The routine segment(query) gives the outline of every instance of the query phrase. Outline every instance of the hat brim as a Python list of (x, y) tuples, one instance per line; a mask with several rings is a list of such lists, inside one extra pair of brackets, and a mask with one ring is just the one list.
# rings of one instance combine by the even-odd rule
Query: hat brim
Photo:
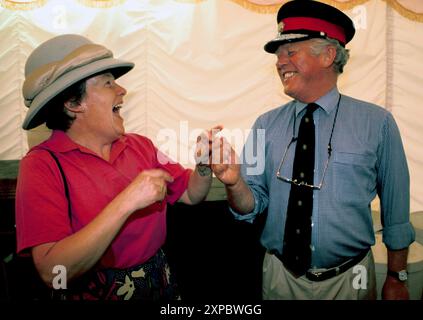
[(112, 58), (108, 58), (93, 62), (89, 64), (66, 73), (55, 81), (53, 83), (38, 94), (31, 103), (22, 125), (23, 129), (28, 130), (37, 127), (46, 121), (43, 109), (49, 101), (70, 86), (83, 79), (103, 71), (110, 70), (116, 79), (130, 71), (134, 67), (134, 63)]
[(315, 32), (306, 30), (299, 30), (297, 31), (292, 31), (278, 35), (276, 38), (271, 40), (264, 45), (264, 50), (269, 53), (275, 53), (280, 45), (282, 45), (286, 43), (290, 43), (304, 41), (312, 39), (317, 38), (327, 39), (326, 35), (319, 32)]
[(289, 39), (283, 39), (279, 37), (276, 38), (271, 40), (264, 45), (264, 49), (266, 52), (274, 54), (280, 46), (284, 44), (308, 40), (313, 38), (313, 37), (308, 35), (304, 35), (301, 37)]

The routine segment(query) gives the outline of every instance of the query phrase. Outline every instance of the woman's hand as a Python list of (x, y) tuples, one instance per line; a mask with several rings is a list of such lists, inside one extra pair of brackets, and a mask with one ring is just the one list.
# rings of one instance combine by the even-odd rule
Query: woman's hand
[(151, 170), (146, 170), (141, 172), (123, 192), (124, 193), (125, 201), (128, 206), (128, 210), (132, 212), (147, 207), (156, 202), (160, 202), (165, 198), (167, 191), (167, 182), (173, 182), (173, 177), (167, 172), (161, 169), (153, 169)]

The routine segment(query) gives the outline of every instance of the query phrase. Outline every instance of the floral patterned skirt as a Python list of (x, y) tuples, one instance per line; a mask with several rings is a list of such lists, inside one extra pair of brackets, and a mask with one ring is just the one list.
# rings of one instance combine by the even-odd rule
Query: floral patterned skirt
[(65, 300), (135, 300), (158, 301), (168, 301), (180, 299), (174, 278), (170, 271), (164, 252), (160, 249), (156, 254), (143, 264), (126, 269), (107, 269), (97, 270), (90, 272), (73, 282), (69, 283), (69, 288), (65, 290), (53, 290), (54, 299)]

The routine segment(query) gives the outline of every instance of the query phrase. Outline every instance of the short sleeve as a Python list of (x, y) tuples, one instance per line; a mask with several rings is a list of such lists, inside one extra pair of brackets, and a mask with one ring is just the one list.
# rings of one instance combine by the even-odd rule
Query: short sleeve
[(24, 250), (43, 243), (59, 241), (72, 233), (68, 212), (68, 203), (65, 194), (63, 181), (59, 170), (54, 160), (48, 152), (40, 150), (33, 150), (21, 160), (19, 170), (16, 193), (16, 220), (17, 242), (17, 252), (20, 253)]

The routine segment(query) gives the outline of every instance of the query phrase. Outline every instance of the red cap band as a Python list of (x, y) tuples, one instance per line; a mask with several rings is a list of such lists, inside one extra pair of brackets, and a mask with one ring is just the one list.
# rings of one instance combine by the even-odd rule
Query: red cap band
[(308, 17), (289, 17), (282, 19), (283, 24), (284, 22), (283, 32), (294, 30), (307, 30), (321, 32), (325, 32), (327, 37), (333, 38), (339, 41), (345, 45), (346, 41), (346, 38), (344, 30), (342, 27), (326, 21), (321, 19)]

